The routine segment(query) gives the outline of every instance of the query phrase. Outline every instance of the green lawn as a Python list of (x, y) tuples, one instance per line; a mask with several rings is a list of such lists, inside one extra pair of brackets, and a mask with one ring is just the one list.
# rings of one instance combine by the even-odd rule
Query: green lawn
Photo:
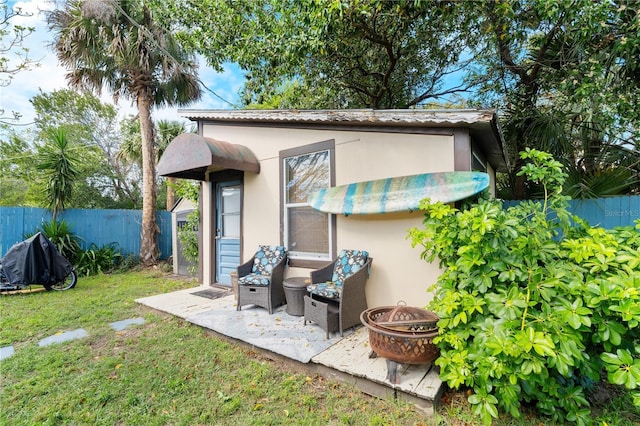
[[(251, 349), (233, 344), (185, 321), (154, 311), (133, 302), (137, 298), (195, 286), (196, 282), (173, 279), (160, 271), (143, 271), (129, 273), (80, 278), (76, 289), (64, 292), (45, 292), (0, 296), (0, 346), (14, 345), (15, 355), (0, 362), (0, 425), (64, 424), (83, 425), (201, 425), (293, 424), (316, 425), (336, 424), (355, 425), (445, 425), (478, 424), (461, 394), (448, 394), (437, 418), (429, 418), (408, 404), (368, 397), (349, 385), (314, 375), (309, 376), (301, 369), (279, 364)], [(44, 347), (38, 347), (38, 340), (54, 334), (83, 327), (90, 334), (87, 338)], [(603, 414), (609, 425), (633, 424), (639, 418), (628, 415), (626, 406), (611, 407), (612, 415)], [(147, 323), (119, 332), (111, 329), (108, 323), (141, 316)], [(518, 420), (502, 418), (495, 424), (532, 425), (546, 424), (538, 418), (525, 416)]]
[[(80, 278), (76, 289), (64, 292), (42, 292), (25, 295), (0, 295), (0, 346), (14, 345), (16, 354), (1, 362), (0, 423), (15, 425), (54, 424), (152, 425), (237, 424), (427, 424), (427, 419), (409, 405), (367, 397), (352, 387), (278, 365), (256, 351), (229, 343), (196, 326), (138, 305), (134, 302), (136, 298), (194, 286), (194, 282), (176, 281), (161, 273), (147, 272)], [(89, 338), (43, 347), (38, 346), (38, 340), (56, 333), (83, 327), (89, 333)], [(145, 317), (146, 324), (115, 333), (108, 323), (138, 316)]]

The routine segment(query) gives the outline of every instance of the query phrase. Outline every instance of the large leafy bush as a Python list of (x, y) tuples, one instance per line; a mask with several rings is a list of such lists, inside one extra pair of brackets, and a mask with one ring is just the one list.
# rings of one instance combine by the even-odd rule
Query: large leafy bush
[(541, 202), (525, 202), (504, 210), (499, 200), (482, 200), (463, 211), (441, 203), (423, 202), (421, 207), (425, 212), (424, 227), (410, 230), (411, 244), (423, 246), (422, 257), (428, 261), (439, 260), (444, 271), (434, 288), (434, 299), (429, 308), (439, 315), (440, 334), (435, 341), (442, 352), (436, 363), (441, 369), (441, 378), (452, 388), (467, 387), (473, 390), (468, 400), (485, 424), (490, 424), (501, 409), (519, 418), (521, 403), (535, 404), (539, 412), (557, 421), (570, 421), (585, 425), (591, 422), (587, 390), (606, 376), (609, 382), (631, 389), (635, 405), (640, 407), (640, 392), (635, 391), (640, 383), (640, 232), (632, 227), (609, 230), (591, 226), (568, 213), (566, 199), (560, 195), (565, 177), (561, 165), (546, 153), (528, 149), (520, 156), (529, 162), (520, 172), (544, 189), (545, 197)]

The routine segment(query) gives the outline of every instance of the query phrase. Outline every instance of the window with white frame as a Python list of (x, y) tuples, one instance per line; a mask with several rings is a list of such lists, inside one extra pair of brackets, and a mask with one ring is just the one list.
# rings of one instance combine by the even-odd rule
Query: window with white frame
[(326, 261), (331, 259), (333, 255), (334, 225), (334, 218), (330, 215), (311, 208), (307, 201), (310, 194), (320, 189), (327, 188), (334, 185), (333, 170), (333, 163), (334, 141), (327, 141), (280, 152), (281, 163), (283, 215), (282, 213), (283, 243), (289, 250), (289, 256), (291, 260)]

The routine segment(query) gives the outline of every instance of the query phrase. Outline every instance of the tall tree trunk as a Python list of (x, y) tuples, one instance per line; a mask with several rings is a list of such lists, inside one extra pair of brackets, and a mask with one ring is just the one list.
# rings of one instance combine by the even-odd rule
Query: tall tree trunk
[(173, 187), (176, 181), (176, 179), (172, 177), (168, 177), (167, 180), (166, 210), (170, 212), (175, 203), (175, 191)]
[(143, 184), (143, 194), (142, 225), (140, 255), (142, 264), (146, 266), (156, 265), (159, 255), (157, 244), (157, 239), (158, 229), (156, 221), (156, 192), (155, 169), (155, 161), (153, 127), (150, 111), (151, 105), (151, 101), (147, 92), (141, 92), (137, 98), (137, 102), (142, 140), (142, 162)]

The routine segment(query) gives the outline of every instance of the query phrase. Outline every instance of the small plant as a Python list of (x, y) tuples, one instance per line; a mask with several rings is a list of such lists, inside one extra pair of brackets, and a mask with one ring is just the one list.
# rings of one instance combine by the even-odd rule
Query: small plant
[[(192, 275), (197, 271), (199, 262), (199, 255), (198, 234), (200, 214), (198, 210), (188, 213), (185, 225), (178, 229), (178, 235), (182, 248), (182, 252), (185, 258), (189, 263), (189, 271)], [(199, 192), (198, 185), (188, 181), (180, 181), (174, 185), (176, 192), (179, 196), (192, 201), (197, 205), (198, 203)]]
[(199, 222), (199, 211), (195, 210), (187, 215), (187, 220), (184, 226), (180, 227), (178, 230), (178, 237), (182, 245), (182, 251), (185, 258), (189, 263), (189, 272), (193, 274), (198, 270), (199, 257), (198, 232)]
[(113, 271), (121, 262), (123, 258), (122, 254), (118, 250), (118, 245), (114, 243), (107, 244), (100, 247), (92, 243), (88, 250), (81, 252), (76, 265), (76, 270), (78, 274), (87, 276), (94, 275), (101, 273), (107, 273)]
[(125, 256), (124, 255), (114, 271), (115, 272), (123, 273), (131, 270), (140, 265), (140, 258), (136, 254), (130, 253)]
[(542, 202), (525, 202), (504, 211), (499, 200), (482, 200), (463, 211), (444, 204), (423, 202), (421, 208), (425, 211), (424, 228), (410, 230), (411, 244), (423, 246), (422, 258), (430, 262), (438, 259), (445, 270), (434, 287), (434, 299), (428, 308), (438, 313), (440, 334), (435, 340), (442, 353), (435, 362), (441, 369), (441, 377), (452, 388), (469, 387), (472, 391), (469, 400), (475, 413), (488, 425), (497, 417), (499, 408), (519, 418), (521, 403), (534, 404), (540, 413), (558, 422), (570, 421), (579, 424), (590, 424), (591, 418), (587, 390), (599, 382), (605, 369), (609, 382), (631, 389), (636, 406), (640, 406), (640, 392), (635, 392), (640, 383), (640, 239), (637, 228), (607, 230), (590, 226), (568, 212), (566, 198), (560, 195), (565, 176), (560, 163), (544, 152), (527, 149), (520, 157), (529, 162), (520, 173), (543, 187), (545, 196)]

